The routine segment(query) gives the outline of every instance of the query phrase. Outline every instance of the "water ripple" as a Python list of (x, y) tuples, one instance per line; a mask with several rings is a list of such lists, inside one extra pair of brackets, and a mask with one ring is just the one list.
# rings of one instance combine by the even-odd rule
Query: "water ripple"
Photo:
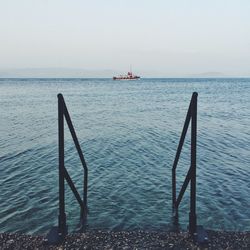
[[(57, 223), (58, 207), (58, 194), (57, 93), (63, 92), (89, 169), (89, 195), (88, 199), (89, 213), (88, 222), (89, 228), (98, 228), (111, 230), (126, 229), (167, 229), (171, 220), (171, 169), (190, 98), (193, 91), (199, 91), (198, 108), (197, 201), (198, 223), (212, 229), (241, 230), (250, 230), (250, 213), (247, 209), (249, 205), (250, 177), (249, 163), (250, 131), (249, 127), (250, 119), (250, 79), (147, 79), (136, 82), (125, 82), (121, 84), (106, 79), (46, 79), (0, 79), (0, 103), (2, 110), (0, 148), (1, 193), (0, 212), (0, 231), (31, 233), (45, 233)], [(78, 189), (82, 192), (83, 169), (68, 130), (65, 134), (65, 164)], [(66, 186), (66, 209), (70, 231), (75, 230), (79, 221), (79, 207), (72, 194), (70, 189)], [(187, 137), (177, 170), (177, 188), (180, 189), (190, 163), (190, 138)], [(180, 223), (184, 228), (188, 222), (189, 197), (186, 193), (180, 206)]]

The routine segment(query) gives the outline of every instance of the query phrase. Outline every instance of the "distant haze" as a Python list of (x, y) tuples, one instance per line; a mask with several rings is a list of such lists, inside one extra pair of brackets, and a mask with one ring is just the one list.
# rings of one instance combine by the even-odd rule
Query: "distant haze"
[(1, 0), (0, 5), (0, 77), (108, 77), (114, 74), (127, 73), (131, 64), (134, 73), (147, 77), (154, 77), (231, 76), (250, 76), (250, 0), (212, 0), (208, 1), (192, 0), (179, 0), (175, 1), (165, 0), (71, 0)]

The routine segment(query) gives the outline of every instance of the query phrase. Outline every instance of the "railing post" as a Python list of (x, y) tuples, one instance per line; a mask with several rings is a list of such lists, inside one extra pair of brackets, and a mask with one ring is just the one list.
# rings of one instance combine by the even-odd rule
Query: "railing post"
[(191, 116), (192, 123), (191, 124), (191, 193), (190, 204), (189, 225), (189, 232), (192, 234), (196, 233), (197, 222), (196, 213), (196, 157), (197, 137), (197, 99), (198, 93), (194, 92), (193, 95), (192, 101)]
[(84, 174), (84, 188), (83, 193), (84, 197), (83, 198), (85, 209), (85, 213), (87, 213), (87, 185), (88, 175), (88, 171), (89, 170), (85, 169)]
[[(72, 123), (65, 103), (62, 94), (58, 94), (58, 138), (59, 144), (58, 148), (59, 158), (59, 205), (58, 226), (52, 227), (46, 237), (45, 242), (48, 244), (57, 244), (62, 243), (66, 236), (68, 232), (66, 221), (65, 204), (65, 192), (64, 179), (66, 180), (81, 208), (81, 217), (82, 223), (86, 223), (85, 222), (87, 215), (87, 189), (88, 171), (84, 157), (77, 138), (75, 132), (74, 128)], [(72, 136), (74, 142), (77, 150), (84, 169), (84, 183), (83, 196), (84, 194), (83, 201), (79, 194), (65, 167), (64, 156), (64, 118), (65, 118)]]
[(172, 211), (175, 215), (176, 211), (177, 213), (176, 208), (176, 170), (174, 169), (172, 169)]
[[(174, 224), (178, 224), (178, 207), (181, 201), (185, 191), (190, 181), (190, 202), (189, 223), (189, 232), (193, 237), (195, 242), (203, 244), (208, 242), (208, 237), (207, 233), (201, 225), (197, 226), (196, 205), (196, 164), (197, 142), (197, 101), (198, 93), (194, 91), (190, 103), (189, 108), (184, 125), (183, 130), (177, 150), (172, 170), (172, 198), (174, 217)], [(176, 200), (176, 167), (178, 163), (179, 158), (186, 134), (190, 121), (191, 118), (191, 163), (190, 167), (178, 196)]]
[(64, 107), (63, 98), (61, 94), (58, 94), (58, 132), (59, 138), (58, 136), (59, 142), (59, 206), (58, 227), (59, 233), (63, 236), (67, 233), (66, 224), (65, 204), (65, 200), (64, 179)]
[(82, 221), (82, 223), (86, 223), (85, 222), (87, 215), (88, 211), (87, 204), (87, 184), (88, 174), (88, 170), (86, 169), (84, 169), (84, 178), (83, 182), (84, 180), (83, 191), (83, 201), (84, 209), (81, 209), (80, 216), (80, 217)]

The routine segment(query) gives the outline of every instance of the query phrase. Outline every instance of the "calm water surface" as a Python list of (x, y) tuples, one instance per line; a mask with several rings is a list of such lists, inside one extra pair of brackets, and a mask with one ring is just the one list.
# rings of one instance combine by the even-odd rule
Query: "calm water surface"
[[(197, 207), (198, 223), (210, 229), (241, 230), (250, 230), (250, 79), (145, 79), (138, 81), (126, 81), (122, 82), (103, 79), (0, 79), (0, 88), (0, 231), (18, 232), (38, 234), (45, 233), (53, 226), (57, 224), (58, 204), (57, 92), (63, 93), (89, 168), (89, 205), (88, 227), (94, 229), (116, 230), (145, 229), (155, 230), (168, 228), (171, 221), (171, 169), (189, 102), (193, 91), (199, 92), (198, 103)], [(66, 167), (81, 191), (83, 174), (79, 159), (68, 131), (66, 131), (65, 154)], [(79, 220), (79, 208), (71, 192), (67, 186), (66, 195), (68, 222), (71, 231), (75, 230)], [(186, 140), (177, 171), (178, 190), (184, 180), (190, 159), (190, 140)], [(188, 223), (189, 197), (187, 192), (180, 207), (180, 222), (184, 229)]]

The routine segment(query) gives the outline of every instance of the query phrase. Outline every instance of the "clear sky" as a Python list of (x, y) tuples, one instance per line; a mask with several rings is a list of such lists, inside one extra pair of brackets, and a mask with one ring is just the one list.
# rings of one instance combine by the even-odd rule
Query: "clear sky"
[(186, 74), (197, 74), (205, 72), (221, 72), (227, 75), (250, 76), (250, 0), (125, 0), (0, 0), (0, 69), (11, 68), (80, 68), (92, 70), (108, 69), (123, 71), (127, 71), (131, 63), (136, 74), (142, 71), (152, 75), (179, 76)]

